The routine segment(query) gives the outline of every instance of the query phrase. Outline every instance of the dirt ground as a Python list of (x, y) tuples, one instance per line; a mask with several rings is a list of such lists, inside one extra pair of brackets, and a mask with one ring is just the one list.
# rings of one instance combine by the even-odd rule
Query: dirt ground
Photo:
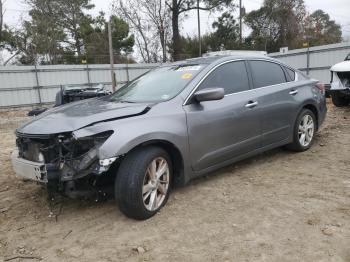
[(7, 119), (8, 112), (0, 112), (0, 161), (1, 165), (0, 178), (0, 260), (23, 261), (139, 261), (350, 261), (350, 108), (342, 109), (334, 108), (330, 104), (329, 113), (324, 127), (318, 134), (313, 148), (307, 152), (295, 154), (282, 149), (277, 149), (228, 167), (208, 176), (194, 181), (187, 186), (173, 191), (168, 203), (156, 216), (146, 221), (136, 221), (126, 218), (118, 209), (116, 204), (113, 200), (97, 203), (90, 201), (67, 200), (51, 207), (46, 200), (46, 192), (38, 186), (15, 177), (10, 164), (9, 156), (15, 145), (13, 130), (16, 125), (26, 120), (25, 111), (21, 110), (11, 112), (11, 120)]

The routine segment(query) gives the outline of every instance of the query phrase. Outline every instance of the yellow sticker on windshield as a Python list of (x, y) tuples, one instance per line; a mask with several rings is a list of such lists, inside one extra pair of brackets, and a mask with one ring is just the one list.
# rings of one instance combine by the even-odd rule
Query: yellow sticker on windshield
[(182, 75), (182, 79), (187, 80), (191, 78), (192, 78), (193, 74), (191, 73), (186, 73)]

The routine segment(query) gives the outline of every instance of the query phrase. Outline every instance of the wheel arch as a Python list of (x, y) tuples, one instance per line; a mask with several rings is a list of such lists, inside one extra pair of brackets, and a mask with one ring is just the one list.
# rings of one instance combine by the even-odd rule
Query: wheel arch
[(166, 151), (169, 155), (171, 159), (172, 163), (173, 171), (173, 181), (174, 185), (179, 186), (183, 186), (186, 182), (185, 176), (184, 159), (182, 154), (180, 150), (177, 146), (170, 142), (166, 140), (160, 139), (153, 139), (141, 143), (135, 146), (128, 151), (125, 155), (126, 155), (136, 150), (137, 150), (151, 146), (154, 146), (159, 147)]
[(303, 106), (299, 112), (300, 113), (302, 109), (307, 109), (314, 113), (314, 114), (316, 118), (316, 127), (318, 131), (319, 127), (319, 113), (317, 107), (313, 104), (311, 103), (307, 103), (304, 105)]

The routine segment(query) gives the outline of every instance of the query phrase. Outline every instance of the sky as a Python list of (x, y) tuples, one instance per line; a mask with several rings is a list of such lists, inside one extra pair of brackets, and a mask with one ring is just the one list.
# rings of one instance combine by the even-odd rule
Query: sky
[[(308, 12), (312, 12), (318, 9), (322, 9), (328, 13), (332, 19), (342, 26), (343, 35), (349, 37), (350, 35), (350, 0), (305, 0)], [(21, 23), (27, 16), (27, 7), (22, 0), (5, 0), (5, 23), (11, 26), (18, 27)], [(197, 33), (197, 15), (196, 11), (188, 13), (187, 19), (182, 23), (182, 31), (184, 35), (193, 35)], [(217, 16), (201, 10), (200, 18), (201, 16), (201, 28), (204, 33), (212, 30), (211, 25)], [(92, 0), (96, 7), (92, 14), (96, 14), (100, 11), (104, 11), (107, 15), (110, 14), (112, 0)], [(243, 4), (247, 12), (257, 9), (263, 4), (263, 0), (242, 0)], [(249, 34), (249, 29), (244, 27), (243, 31), (244, 35)]]

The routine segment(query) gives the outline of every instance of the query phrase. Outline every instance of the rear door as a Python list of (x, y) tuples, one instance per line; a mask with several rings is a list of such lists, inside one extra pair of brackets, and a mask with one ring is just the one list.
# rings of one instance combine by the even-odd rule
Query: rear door
[(219, 87), (224, 88), (225, 92), (225, 96), (222, 100), (197, 103), (195, 102), (183, 107), (186, 110), (192, 166), (195, 171), (199, 171), (233, 158), (237, 156), (245, 154), (255, 150), (261, 146), (261, 128), (258, 108), (255, 104), (256, 98), (253, 92), (249, 91), (250, 85), (246, 64), (244, 61), (237, 61), (223, 64), (210, 73), (199, 86), (197, 90), (208, 88)]
[(298, 102), (295, 100), (299, 93), (295, 80), (295, 72), (292, 70), (272, 61), (258, 60), (251, 60), (249, 62), (253, 83), (253, 87), (258, 98), (261, 112), (262, 114), (262, 145), (266, 146), (281, 142), (289, 139), (293, 128), (295, 118), (298, 108)]

